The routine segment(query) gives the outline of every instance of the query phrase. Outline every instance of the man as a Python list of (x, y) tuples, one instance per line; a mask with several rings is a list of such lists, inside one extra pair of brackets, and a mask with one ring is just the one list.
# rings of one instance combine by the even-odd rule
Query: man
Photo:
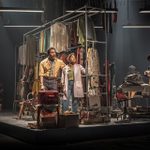
[[(144, 71), (144, 74), (147, 78), (148, 76), (149, 82), (148, 80), (150, 86), (150, 65), (149, 67), (148, 65), (147, 70)], [(150, 55), (148, 55), (147, 59), (150, 63)]]
[(144, 83), (143, 80), (142, 76), (137, 70), (135, 66), (131, 65), (128, 67), (128, 74), (126, 75), (124, 81), (125, 79), (125, 81), (128, 85), (139, 86)]
[(44, 60), (40, 62), (39, 71), (40, 80), (41, 86), (41, 90), (57, 90), (57, 81), (59, 76), (62, 69), (65, 65), (65, 63), (61, 60), (57, 58), (56, 53), (56, 49), (53, 47), (52, 47), (48, 49), (47, 54), (48, 52), (48, 57), (44, 59)]
[[(130, 65), (128, 68), (128, 72), (124, 79), (124, 83), (122, 84), (122, 88), (124, 88), (124, 91), (128, 92), (128, 99), (129, 99), (133, 98), (141, 93), (142, 87), (143, 82), (144, 84), (143, 78), (139, 71), (137, 71), (136, 67), (134, 65)], [(130, 103), (129, 106), (131, 105)], [(130, 100), (129, 102), (131, 102)]]

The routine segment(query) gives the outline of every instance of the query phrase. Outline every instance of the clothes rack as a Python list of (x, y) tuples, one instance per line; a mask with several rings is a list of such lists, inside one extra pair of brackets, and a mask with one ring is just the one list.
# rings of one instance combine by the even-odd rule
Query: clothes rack
[[(75, 10), (74, 10), (64, 15), (46, 23), (37, 28), (34, 29), (28, 32), (23, 35), (23, 43), (24, 43), (27, 36), (29, 35), (33, 35), (35, 36), (41, 32), (41, 31), (46, 30), (46, 29), (52, 27), (50, 26), (56, 22), (69, 23), (76, 21), (80, 16), (84, 16), (85, 18), (85, 46), (84, 44), (85, 50), (85, 54), (87, 54), (88, 47), (88, 43), (93, 43), (104, 44), (105, 46), (105, 54), (104, 58), (105, 62), (104, 61), (105, 67), (105, 72), (106, 73), (97, 75), (97, 76), (105, 78), (106, 86), (106, 91), (101, 93), (103, 96), (103, 93), (106, 97), (106, 101), (108, 110), (108, 114), (109, 116), (109, 111), (110, 101), (108, 98), (108, 68), (107, 64), (108, 58), (107, 39), (108, 34), (107, 36), (106, 25), (107, 27), (106, 21), (107, 23), (106, 13), (107, 13), (105, 9), (96, 8), (94, 7), (89, 7), (85, 6)], [(105, 22), (104, 26), (105, 32), (104, 30), (105, 35), (105, 39), (104, 41), (90, 40), (89, 40), (87, 36), (88, 34), (88, 26), (87, 24), (88, 20), (88, 16), (92, 17), (92, 16), (100, 14), (102, 13), (104, 14)], [(87, 110), (88, 110), (89, 103), (88, 102), (88, 70), (87, 57), (85, 58), (85, 62), (86, 76), (85, 74), (86, 82), (86, 89), (85, 94), (86, 92)], [(66, 50), (70, 50), (75, 47), (70, 47)], [(80, 45), (76, 47), (78, 47), (82, 46)]]

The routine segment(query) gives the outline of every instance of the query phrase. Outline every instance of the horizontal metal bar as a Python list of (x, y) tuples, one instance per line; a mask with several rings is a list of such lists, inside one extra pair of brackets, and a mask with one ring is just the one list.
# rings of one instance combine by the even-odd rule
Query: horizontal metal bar
[(150, 25), (124, 25), (121, 27), (128, 29), (137, 29), (142, 28), (140, 29), (146, 28), (150, 28)]
[(103, 29), (103, 26), (94, 26), (95, 29)]
[[(72, 13), (68, 13), (64, 15), (55, 19), (52, 21), (50, 21), (42, 25), (42, 26), (32, 30), (24, 34), (24, 36), (28, 36), (26, 35), (31, 34), (37, 31), (38, 33), (38, 30), (42, 30), (49, 25), (50, 25), (55, 22), (59, 20), (69, 16), (70, 15), (74, 14)], [(80, 10), (84, 8), (85, 8), (85, 6), (78, 9), (79, 10)]]
[(86, 10), (88, 11), (82, 10), (78, 11), (74, 10), (68, 10), (65, 12), (69, 12), (82, 13), (117, 13), (119, 11), (113, 10)]
[(33, 28), (40, 27), (40, 25), (5, 25), (2, 27), (11, 28)]
[(88, 42), (95, 43), (106, 44), (108, 42), (104, 41), (99, 41), (91, 40), (87, 40)]

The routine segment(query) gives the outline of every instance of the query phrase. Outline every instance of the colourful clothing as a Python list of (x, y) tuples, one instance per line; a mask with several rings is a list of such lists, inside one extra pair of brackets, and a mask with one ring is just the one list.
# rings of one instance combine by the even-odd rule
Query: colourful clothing
[(69, 42), (68, 40), (69, 38), (67, 29), (66, 25), (60, 22), (58, 22), (54, 23), (52, 26), (51, 24), (50, 39), (50, 47), (55, 47), (58, 53), (59, 52), (66, 51), (68, 47)]
[[(84, 97), (83, 87), (81, 73), (85, 74), (85, 69), (79, 64), (74, 64), (73, 68), (74, 66), (74, 97), (79, 97), (77, 98), (81, 97)], [(64, 90), (67, 97), (68, 85), (68, 74), (69, 66), (67, 65), (63, 68), (61, 82), (63, 86), (64, 84), (64, 87), (63, 92)], [(65, 100), (65, 97), (64, 98)]]
[(83, 86), (82, 81), (81, 73), (84, 74), (85, 74), (85, 70), (82, 65), (78, 64), (75, 64), (72, 66), (73, 70), (73, 74), (74, 80), (70, 80), (68, 75), (70, 68), (70, 67), (71, 66), (67, 65), (63, 68), (61, 82), (63, 86), (64, 84), (63, 88), (63, 92), (65, 93), (63, 98), (62, 107), (63, 111), (65, 111), (71, 109), (71, 111), (77, 113), (78, 106), (79, 102), (77, 99), (78, 98), (83, 98), (84, 96)]
[(39, 69), (39, 76), (43, 77), (52, 78), (57, 78), (59, 75), (60, 69), (62, 69), (65, 65), (65, 63), (61, 60), (57, 58), (52, 62), (53, 61), (51, 61), (47, 58), (45, 59), (42, 61), (41, 61)]

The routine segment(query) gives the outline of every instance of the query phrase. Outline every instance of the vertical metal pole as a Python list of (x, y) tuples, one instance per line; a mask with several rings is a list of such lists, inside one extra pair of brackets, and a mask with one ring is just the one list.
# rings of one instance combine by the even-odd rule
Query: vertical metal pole
[(105, 25), (104, 23), (105, 27), (105, 43), (106, 41), (105, 48), (105, 75), (106, 89), (106, 100), (107, 114), (109, 117), (109, 104), (108, 89), (108, 64), (109, 66), (108, 61), (108, 50), (107, 52), (108, 48), (107, 39), (108, 41), (107, 36), (107, 21), (106, 8), (106, 4), (105, 2), (104, 14), (104, 18), (105, 22), (104, 20)]
[(14, 93), (13, 106), (12, 110), (13, 112), (16, 111), (15, 108), (16, 103), (15, 105), (16, 97), (17, 89), (16, 91), (17, 87), (16, 89), (17, 83), (16, 77), (17, 79), (16, 72), (17, 67), (16, 63), (17, 59), (16, 61), (17, 55), (16, 50), (17, 52), (17, 46), (15, 44), (15, 52), (14, 56), (15, 54), (14, 58), (15, 56), (14, 61), (15, 61), (14, 64), (15, 62), (14, 66), (15, 64), (14, 73), (15, 75), (14, 80), (14, 84), (15, 82), (14, 87)]
[(87, 37), (88, 33), (87, 20), (87, 16), (88, 18), (87, 13), (87, 6), (85, 6), (85, 48), (86, 54), (85, 52), (86, 56), (86, 60), (85, 58), (86, 63), (85, 63), (86, 77), (85, 75), (86, 79), (86, 98), (87, 106), (87, 110), (89, 110), (89, 102), (88, 99), (89, 101), (88, 96), (88, 68), (87, 59), (88, 45), (88, 40), (87, 42), (88, 38)]
[[(23, 35), (23, 52), (25, 51), (25, 35)], [(23, 75), (22, 78), (24, 76), (25, 66), (26, 68), (25, 64), (23, 64), (22, 75)], [(24, 93), (24, 91), (22, 96), (21, 94), (21, 99), (24, 99), (24, 95), (23, 97)], [(24, 54), (25, 53), (23, 53), (23, 54)]]

